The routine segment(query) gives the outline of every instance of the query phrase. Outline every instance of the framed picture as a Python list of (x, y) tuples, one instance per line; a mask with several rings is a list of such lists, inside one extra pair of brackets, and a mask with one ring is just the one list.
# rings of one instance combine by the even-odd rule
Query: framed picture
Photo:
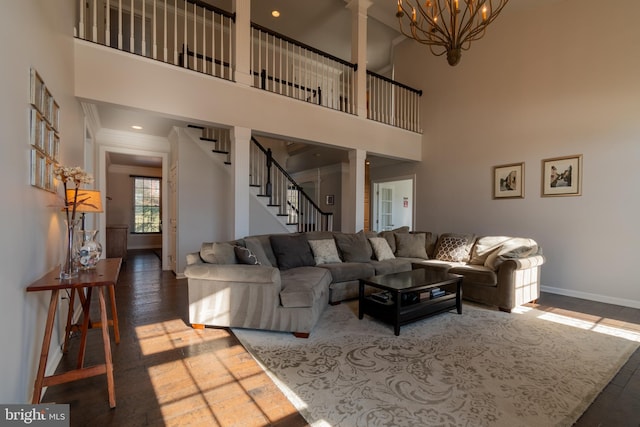
[(542, 160), (542, 196), (577, 196), (581, 195), (582, 168), (582, 155), (574, 155), (570, 156), (546, 159)]
[(514, 198), (524, 198), (524, 162), (519, 163), (496, 166), (493, 169), (493, 199)]
[(335, 201), (335, 196), (333, 195), (327, 195), (326, 198), (326, 204), (329, 205), (334, 205)]

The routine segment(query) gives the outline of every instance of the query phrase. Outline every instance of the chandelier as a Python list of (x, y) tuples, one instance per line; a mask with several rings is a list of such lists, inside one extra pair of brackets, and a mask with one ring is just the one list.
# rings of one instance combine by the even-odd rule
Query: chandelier
[[(406, 5), (403, 5), (403, 0), (398, 0), (398, 6), (396, 16), (399, 20), (401, 32), (406, 36), (428, 46), (434, 55), (440, 56), (446, 53), (448, 63), (452, 66), (456, 65), (460, 60), (462, 50), (468, 50), (472, 41), (478, 40), (483, 37), (487, 26), (495, 20), (509, 0), (426, 0), (422, 6), (418, 0), (406, 0)], [(405, 25), (408, 20), (408, 31)]]

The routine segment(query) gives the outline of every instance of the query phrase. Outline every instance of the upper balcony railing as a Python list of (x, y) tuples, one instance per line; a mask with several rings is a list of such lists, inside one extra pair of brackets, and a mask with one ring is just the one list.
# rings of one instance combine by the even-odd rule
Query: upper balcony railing
[[(234, 39), (235, 15), (197, 0), (77, 0), (78, 23), (75, 34), (79, 38), (228, 80), (234, 81), (235, 60)], [(253, 86), (258, 88), (351, 114), (356, 114), (356, 65), (343, 60), (255, 24), (251, 24), (250, 71), (253, 76)], [(419, 100), (421, 92), (367, 70), (367, 118), (415, 132), (420, 132)]]
[(254, 77), (254, 86), (269, 91), (349, 113), (355, 113), (354, 97), (354, 79), (355, 65), (323, 52), (258, 25), (252, 23), (252, 39), (251, 70)]

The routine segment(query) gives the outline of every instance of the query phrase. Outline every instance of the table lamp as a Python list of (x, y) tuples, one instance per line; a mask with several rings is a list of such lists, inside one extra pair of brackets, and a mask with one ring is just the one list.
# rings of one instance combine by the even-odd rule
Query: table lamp
[[(100, 192), (99, 190), (78, 189), (76, 212), (80, 213), (82, 214), (81, 229), (83, 232), (85, 229), (85, 213), (102, 213), (103, 211)], [(75, 189), (67, 189), (67, 200), (73, 200)], [(73, 205), (69, 208), (72, 209)]]

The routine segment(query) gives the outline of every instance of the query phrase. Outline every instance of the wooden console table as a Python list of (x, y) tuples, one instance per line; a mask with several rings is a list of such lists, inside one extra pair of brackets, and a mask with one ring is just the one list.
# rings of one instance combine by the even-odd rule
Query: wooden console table
[[(51, 296), (37, 375), (35, 382), (32, 403), (37, 404), (40, 400), (43, 387), (65, 383), (106, 373), (110, 408), (116, 407), (113, 368), (109, 332), (109, 324), (113, 323), (115, 335), (119, 337), (117, 314), (115, 304), (114, 289), (117, 282), (122, 261), (120, 257), (100, 260), (95, 269), (82, 271), (75, 278), (60, 280), (58, 268), (51, 271), (27, 287), (26, 292), (51, 291)], [(81, 340), (77, 364), (77, 369), (50, 376), (45, 376), (46, 367), (60, 290), (70, 290), (72, 297), (76, 291), (81, 297), (83, 312), (83, 321), (81, 329)], [(84, 367), (84, 357), (86, 346), (87, 333), (90, 328), (90, 307), (93, 288), (97, 288), (100, 307), (100, 321), (99, 325), (102, 331), (105, 363), (89, 367)], [(107, 320), (107, 312), (103, 288), (108, 286), (111, 297), (112, 321)], [(65, 333), (65, 348), (69, 330), (70, 313), (67, 317), (67, 329)], [(68, 310), (73, 311), (71, 303)]]

